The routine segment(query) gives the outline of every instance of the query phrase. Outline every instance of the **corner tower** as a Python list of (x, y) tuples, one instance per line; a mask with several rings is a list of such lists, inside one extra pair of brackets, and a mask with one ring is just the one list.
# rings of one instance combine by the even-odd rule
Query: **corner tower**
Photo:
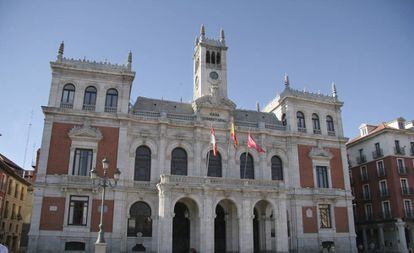
[(200, 34), (196, 39), (195, 46), (195, 51), (193, 56), (194, 64), (194, 85), (193, 100), (196, 100), (207, 95), (211, 95), (219, 98), (220, 99), (227, 99), (227, 70), (226, 57), (227, 49), (225, 41), (224, 31), (220, 30), (220, 39), (210, 39), (205, 36), (205, 28), (203, 24), (201, 27)]

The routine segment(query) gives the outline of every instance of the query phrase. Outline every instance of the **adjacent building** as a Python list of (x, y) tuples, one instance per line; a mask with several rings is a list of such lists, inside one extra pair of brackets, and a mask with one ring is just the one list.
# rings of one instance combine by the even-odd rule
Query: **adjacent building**
[(358, 243), (366, 249), (377, 248), (386, 252), (406, 252), (414, 247), (414, 210), (412, 204), (414, 200), (414, 132), (413, 121), (407, 121), (401, 117), (395, 120), (377, 125), (361, 124), (360, 129), (360, 136), (348, 142), (347, 147), (352, 188), (355, 198), (355, 219), (358, 238)]
[(23, 173), (23, 169), (0, 153), (0, 243), (5, 245), (9, 248), (9, 252), (20, 252), (25, 250), (27, 246), (27, 234), (30, 223), (32, 204), (32, 197), (31, 192), (32, 188), (31, 183), (22, 177)]
[[(286, 75), (283, 91), (261, 110), (240, 110), (229, 97), (227, 87), (227, 44), (223, 30), (217, 39), (207, 38), (203, 26), (194, 46), (193, 97), (191, 102), (186, 103), (139, 96), (133, 105), (129, 103), (135, 73), (132, 69), (132, 53), (125, 65), (64, 58), (64, 46), (62, 42), (56, 60), (51, 62), (52, 75), (48, 105), (42, 107), (45, 117), (42, 142), (34, 192), (34, 205), (28, 252), (62, 252), (69, 251), (92, 252), (96, 241), (100, 214), (103, 210), (105, 236), (110, 252), (189, 252), (190, 248), (198, 252), (320, 252), (320, 250), (342, 252), (356, 252), (351, 191), (346, 160), (346, 139), (343, 135), (341, 112), (342, 104), (333, 85), (332, 94), (326, 95), (301, 91), (292, 88)], [(102, 161), (105, 157), (109, 163), (109, 177), (118, 169), (122, 172), (117, 186), (107, 191), (104, 209), (100, 209), (101, 193), (93, 185), (89, 175), (94, 168), (102, 175)], [(246, 148), (248, 133), (265, 152)], [(211, 150), (211, 129), (215, 131), (217, 155)], [(233, 122), (238, 145), (234, 145), (230, 133)]]

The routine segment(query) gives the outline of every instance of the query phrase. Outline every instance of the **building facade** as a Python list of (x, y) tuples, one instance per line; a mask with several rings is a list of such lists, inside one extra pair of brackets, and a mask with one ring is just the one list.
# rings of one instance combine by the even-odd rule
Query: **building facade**
[[(63, 58), (64, 49), (62, 43), (56, 61), (51, 62), (52, 80), (48, 105), (43, 107), (45, 122), (35, 189), (34, 212), (29, 242), (29, 252), (62, 252), (68, 250), (92, 252), (97, 235), (100, 211), (100, 192), (93, 188), (88, 172), (93, 168), (102, 174), (102, 161), (104, 157), (110, 162), (108, 175), (112, 176), (118, 167), (122, 174), (117, 186), (108, 192), (104, 207), (104, 229), (110, 252), (188, 252), (191, 248), (197, 252), (317, 252), (324, 251), (356, 252), (351, 192), (346, 163), (346, 140), (343, 136), (341, 113), (343, 103), (339, 101), (334, 89), (331, 96), (293, 90), (286, 75), (284, 91), (261, 110), (238, 110), (235, 103), (227, 97), (227, 44), (222, 30), (218, 39), (207, 38), (203, 26), (195, 44), (193, 96), (192, 102), (186, 103), (138, 97), (134, 105), (129, 105), (132, 83), (136, 74), (131, 70), (132, 56), (130, 52), (126, 66)], [(248, 132), (266, 152), (262, 154), (245, 146)], [(218, 152), (215, 156), (210, 146), (211, 126), (215, 130)], [(230, 130), (233, 121), (239, 145), (234, 145), (230, 139)]]
[(30, 222), (32, 206), (32, 184), (23, 178), (23, 169), (10, 160), (6, 157), (0, 154), (0, 232), (0, 243), (7, 246), (10, 253), (26, 251), (27, 247), (27, 242), (28, 226), (30, 226)]
[(414, 199), (414, 169), (414, 134), (413, 121), (407, 123), (402, 117), (390, 122), (377, 125), (361, 124), (360, 129), (360, 136), (352, 140), (347, 144), (352, 186), (355, 198), (355, 218), (358, 237), (358, 243), (366, 249), (376, 248), (385, 252), (406, 252), (414, 247), (414, 215), (412, 203)]

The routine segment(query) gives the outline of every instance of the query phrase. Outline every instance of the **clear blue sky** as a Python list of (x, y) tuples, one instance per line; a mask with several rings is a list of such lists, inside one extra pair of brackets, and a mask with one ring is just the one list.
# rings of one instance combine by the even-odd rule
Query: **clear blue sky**
[(357, 128), (363, 122), (375, 124), (402, 116), (408, 119), (414, 119), (413, 109), (414, 79), (414, 0), (335, 1), (331, 0), (241, 1), (85, 1), (81, 0), (61, 1), (12, 1), (0, 0), (0, 113), (0, 152), (22, 165), (23, 161), (28, 125), (32, 108), (34, 112), (26, 162), (27, 168), (34, 157), (33, 149), (40, 148), (43, 124), (43, 116), (40, 106), (47, 104), (51, 78), (49, 62), (55, 59), (60, 41), (65, 40), (65, 57), (99, 60), (107, 59), (114, 63), (126, 63), (128, 50), (134, 52), (133, 67), (136, 73), (131, 100), (139, 96), (189, 101), (192, 96), (192, 58), (194, 39), (199, 32), (200, 24), (205, 23), (208, 37), (218, 36), (220, 27), (224, 27), (228, 47), (228, 80), (229, 96), (239, 107), (254, 109), (257, 100), (263, 106), (283, 89), (283, 74), (288, 72), (293, 88), (330, 93), (330, 82), (336, 82), (340, 99), (345, 102), (343, 109), (343, 118), (346, 137), (357, 136)]

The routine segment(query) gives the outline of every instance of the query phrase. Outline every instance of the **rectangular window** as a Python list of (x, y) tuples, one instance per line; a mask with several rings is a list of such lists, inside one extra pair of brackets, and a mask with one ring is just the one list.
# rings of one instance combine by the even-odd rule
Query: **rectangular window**
[(364, 200), (370, 200), (371, 198), (370, 193), (370, 189), (368, 184), (364, 184), (366, 185), (363, 185), (363, 196)]
[(89, 197), (85, 196), (70, 196), (69, 212), (68, 217), (68, 225), (72, 225), (85, 226), (87, 225), (88, 207)]
[(410, 152), (413, 157), (414, 155), (414, 142), (410, 142)]
[(401, 187), (401, 191), (403, 195), (409, 195), (410, 193), (407, 179), (403, 178), (400, 179)]
[(372, 204), (365, 204), (365, 215), (367, 220), (372, 220), (373, 217)]
[(384, 166), (384, 162), (381, 160), (377, 162), (377, 174), (380, 178), (381, 177), (386, 175)]
[(391, 210), (389, 201), (383, 201), (382, 204), (383, 218), (391, 218)]
[(327, 167), (323, 166), (316, 166), (317, 182), (318, 188), (329, 188), (328, 174)]
[(90, 149), (76, 149), (75, 152), (74, 164), (73, 169), (73, 175), (86, 176), (88, 175), (92, 167), (92, 163), (93, 151)]
[(5, 203), (5, 207), (4, 211), (3, 215), (4, 213), (3, 217), (5, 218), (8, 218), (9, 208), (9, 201), (6, 201)]
[(10, 196), (11, 195), (13, 182), (12, 179), (9, 179), (7, 192)]
[(6, 175), (3, 174), (2, 177), (0, 184), (1, 184), (0, 189), (0, 190), (4, 192), (6, 189), (7, 183), (7, 179)]
[(397, 163), (398, 169), (399, 174), (403, 174), (407, 173), (404, 163), (404, 160), (402, 159), (397, 159)]
[(366, 166), (362, 166), (361, 169), (361, 180), (363, 181), (367, 181), (368, 179), (368, 173), (367, 168)]
[(412, 218), (413, 216), (412, 205), (411, 200), (409, 200), (405, 199), (404, 202), (404, 210), (407, 218)]
[(23, 201), (24, 199), (24, 193), (25, 189), (23, 186), (21, 189), (20, 200)]
[(389, 195), (388, 193), (387, 184), (386, 180), (383, 180), (379, 182), (380, 193), (381, 197), (385, 197)]
[(326, 204), (321, 204), (319, 205), (320, 219), (320, 228), (332, 228), (331, 219), (330, 205)]
[(15, 188), (14, 197), (17, 198), (18, 198), (19, 190), (19, 186), (16, 181)]

